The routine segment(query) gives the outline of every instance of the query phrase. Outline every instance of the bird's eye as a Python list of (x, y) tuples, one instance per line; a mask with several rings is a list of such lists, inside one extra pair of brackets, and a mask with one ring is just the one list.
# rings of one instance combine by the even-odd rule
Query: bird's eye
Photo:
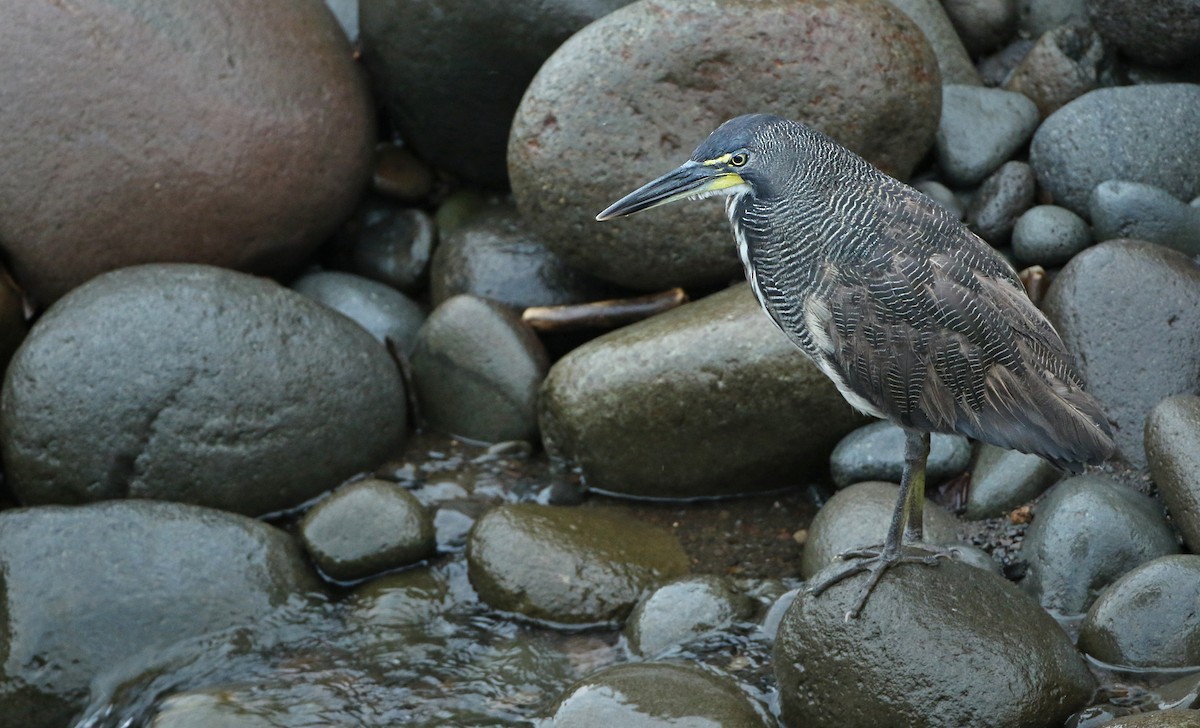
[(730, 156), (729, 163), (733, 166), (740, 167), (745, 165), (748, 160), (748, 155), (744, 153), (737, 153)]

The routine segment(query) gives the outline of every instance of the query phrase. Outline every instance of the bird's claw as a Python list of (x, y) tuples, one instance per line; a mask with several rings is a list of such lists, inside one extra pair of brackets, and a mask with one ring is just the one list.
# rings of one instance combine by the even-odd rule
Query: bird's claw
[[(846, 612), (845, 618), (847, 622), (858, 617), (875, 587), (889, 568), (900, 563), (915, 563), (931, 566), (941, 559), (955, 557), (954, 551), (948, 548), (922, 543), (903, 549), (889, 549), (885, 546), (849, 550), (838, 554), (837, 559), (848, 562), (819, 581), (810, 583), (805, 591), (815, 598), (832, 586), (850, 577), (868, 571), (869, 577), (851, 609)], [(916, 553), (918, 549), (926, 553)]]

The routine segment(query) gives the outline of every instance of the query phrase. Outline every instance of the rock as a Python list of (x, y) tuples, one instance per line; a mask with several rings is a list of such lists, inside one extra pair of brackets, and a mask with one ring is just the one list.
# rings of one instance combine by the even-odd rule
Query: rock
[(1200, 601), (1200, 556), (1176, 554), (1156, 559), (1140, 566), (1111, 585), (1092, 606), (1083, 622), (1079, 637), (1079, 648), (1100, 661), (1115, 665), (1164, 668), (1191, 666), (1200, 663), (1200, 612), (1195, 608)]
[(436, 308), (420, 331), (411, 360), (414, 387), (421, 413), (434, 429), (485, 442), (520, 440), (536, 442), (538, 435), (536, 408), (538, 391), (549, 367), (546, 354), (538, 338), (520, 319), (503, 307), (476, 297), (463, 295), (451, 298)]
[(1155, 501), (1122, 484), (1102, 476), (1083, 475), (1070, 478), (1053, 487), (1035, 509), (1035, 519), (1027, 531), (1020, 556), (1029, 565), (1022, 586), (1047, 609), (1063, 614), (1080, 614), (1087, 610), (1104, 588), (1138, 565), (1179, 550), (1176, 538)]
[(719, 204), (665, 206), (628, 220), (597, 224), (594, 215), (640, 184), (676, 167), (722, 122), (748, 109), (764, 109), (812, 124), (891, 173), (905, 178), (929, 148), (941, 109), (937, 60), (923, 35), (902, 12), (879, 0), (833, 0), (801, 4), (786, 0), (643, 0), (610, 14), (573, 36), (547, 61), (530, 86), (513, 121), (508, 158), (514, 197), (530, 228), (572, 267), (612, 282), (640, 290), (725, 284), (739, 269), (728, 224)]
[(1169, 395), (1200, 392), (1200, 385), (1195, 374), (1195, 362), (1200, 360), (1200, 267), (1181, 253), (1140, 241), (1110, 241), (1090, 248), (1073, 258), (1053, 283), (1042, 306), (1077, 362), (1080, 374), (1116, 426), (1114, 435), (1124, 458), (1139, 468), (1146, 463), (1142, 439), (1143, 422), (1152, 407)]
[(613, 332), (577, 348), (554, 365), (542, 389), (538, 415), (548, 453), (576, 464), (591, 487), (635, 496), (684, 498), (765, 490), (798, 483), (823, 471), (830, 450), (841, 436), (866, 420), (848, 406), (831, 382), (794, 347), (765, 316), (746, 285), (741, 285)]
[(458, 294), (469, 294), (494, 301), (519, 310), (527, 307), (578, 303), (617, 297), (619, 289), (582, 274), (567, 265), (528, 230), (511, 202), (486, 206), (451, 233), (445, 235), (434, 257), (431, 279), (431, 297), (435, 305)]
[(1064, 264), (1092, 243), (1092, 233), (1086, 221), (1068, 209), (1052, 205), (1039, 205), (1029, 209), (1018, 218), (1012, 232), (1012, 246), (1015, 257), (1021, 262), (1046, 266), (1058, 266)]
[(1015, 34), (1017, 19), (1016, 4), (1011, 0), (944, 0), (945, 11), (967, 51), (973, 56), (977, 57), (998, 50), (1011, 40)]
[(957, 543), (946, 546), (952, 558), (973, 567), (982, 569), (1003, 577), (1003, 570), (1000, 563), (987, 552), (978, 547), (967, 544)]
[[(899, 487), (893, 483), (879, 482), (864, 482), (853, 485), (838, 492), (820, 509), (810, 525), (800, 567), (801, 574), (806, 580), (836, 560), (838, 555), (849, 550), (879, 545), (884, 541), (898, 497)], [(958, 521), (942, 507), (926, 499), (923, 510), (924, 538), (928, 543), (942, 545), (954, 543), (957, 537)]]
[(279, 720), (287, 718), (283, 712), (253, 704), (245, 700), (245, 696), (239, 696), (221, 689), (211, 687), (203, 689), (182, 691), (168, 695), (154, 709), (154, 715), (148, 726), (152, 728), (203, 728), (207, 726), (220, 726), (224, 728), (274, 728), (279, 725)]
[(472, 184), (502, 188), (506, 182), (505, 153), (510, 121), (531, 79), (549, 55), (576, 30), (630, 2), (626, 0), (595, 0), (588, 2), (518, 0), (514, 2), (479, 3), (449, 0), (415, 3), (404, 0), (367, 0), (360, 3), (360, 25), (364, 57), (376, 93), (402, 137), (420, 157)]
[(1059, 204), (1081, 215), (1088, 214), (1089, 197), (1096, 186), (1112, 178), (1158, 186), (1178, 199), (1190, 199), (1200, 193), (1200, 166), (1192, 163), (1200, 153), (1200, 87), (1192, 84), (1160, 84), (1156, 85), (1098, 89), (1079, 98), (1045, 120), (1033, 137), (1029, 158), (1040, 185)]
[(354, 273), (378, 281), (408, 294), (418, 293), (425, 283), (435, 244), (436, 232), (430, 216), (420, 210), (398, 206), (394, 203), (376, 198), (363, 205), (356, 217), (353, 231), (349, 241), (349, 266)]
[(1120, 718), (1103, 724), (1098, 728), (1200, 728), (1200, 710), (1160, 710)]
[(393, 631), (399, 632), (401, 639), (408, 635), (407, 630), (423, 628), (435, 623), (455, 608), (456, 603), (443, 572), (429, 568), (418, 568), (385, 575), (369, 580), (353, 590), (346, 602), (346, 619), (351, 629), (369, 631), (384, 641), (390, 639)]
[(391, 342), (406, 355), (411, 353), (415, 344), (417, 333), (425, 319), (425, 313), (421, 306), (398, 291), (384, 284), (351, 274), (333, 271), (322, 271), (305, 275), (292, 284), (293, 289), (354, 321), (381, 343)]
[(300, 536), (307, 551), (324, 574), (336, 581), (354, 581), (385, 571), (410, 565), (434, 555), (436, 548), (433, 520), (413, 495), (397, 484), (368, 478), (340, 488), (306, 514), (300, 525)]
[(432, 191), (434, 184), (434, 172), (422, 161), (414, 156), (408, 148), (395, 143), (384, 142), (376, 145), (372, 182), (373, 189), (379, 193), (403, 202), (418, 203), (427, 199)]
[(17, 280), (31, 297), (44, 305), (101, 272), (146, 262), (198, 262), (258, 272), (293, 271), (351, 212), (368, 178), (374, 133), (373, 112), (348, 42), (330, 12), (317, 0), (263, 5), (255, 0), (215, 3), (80, 0), (70, 7), (3, 0), (0, 4), (0, 64), (10, 72), (0, 105), (0, 154), (6, 169), (0, 188), (0, 241)]
[(1181, 395), (1166, 398), (1155, 406), (1146, 419), (1144, 434), (1145, 450), (1151, 473), (1174, 524), (1192, 553), (1200, 551), (1200, 398), (1193, 395)]
[(937, 57), (942, 84), (979, 84), (979, 79), (966, 49), (944, 7), (938, 0), (886, 0), (907, 15), (920, 29), (931, 45)]
[(16, 350), (24, 339), (28, 328), (25, 321), (24, 304), (21, 293), (6, 271), (0, 268), (0, 372), (6, 368)]
[[(889, 421), (876, 421), (851, 432), (840, 440), (830, 456), (830, 475), (837, 488), (843, 488), (853, 483), (871, 480), (878, 480), (896, 483), (900, 481), (904, 464), (905, 437), (903, 429)], [(932, 486), (967, 470), (972, 450), (966, 437), (936, 433), (931, 438), (931, 445), (926, 470), (926, 481)]]
[(295, 506), (360, 472), (374, 467), (404, 443), (406, 398), (402, 379), (391, 357), (363, 329), (321, 305), (267, 280), (207, 266), (162, 264), (129, 268), (103, 275), (65, 297), (42, 316), (8, 368), (0, 408), (3, 455), (8, 481), (23, 504), (70, 503), (131, 497), (186, 501), (255, 516)]
[(967, 211), (967, 221), (970, 228), (983, 239), (994, 246), (1001, 246), (1007, 244), (1018, 218), (1032, 206), (1035, 194), (1035, 179), (1030, 166), (1022, 162), (1009, 161), (1005, 163), (982, 184)]
[(966, 519), (977, 520), (1002, 516), (1017, 507), (1032, 500), (1062, 477), (1062, 473), (1052, 464), (1038, 456), (1001, 448), (987, 443), (981, 443), (972, 472), (965, 515)]
[(1092, 24), (1107, 43), (1117, 48), (1126, 56), (1136, 61), (1157, 66), (1171, 66), (1200, 54), (1200, 4), (1193, 0), (1166, 0), (1148, 5), (1128, 0), (1089, 0), (1089, 13)]
[(1002, 90), (973, 86), (948, 85), (943, 87), (942, 112), (936, 137), (936, 147), (941, 169), (952, 184), (967, 187), (976, 186), (1006, 161), (1030, 138), (1039, 120), (1037, 107), (1023, 95)]
[(477, 521), (468, 540), (467, 553), (470, 581), (480, 598), (496, 610), (523, 615), (534, 620), (571, 625), (613, 624), (625, 618), (644, 592), (688, 571), (688, 559), (673, 534), (645, 524), (594, 509), (519, 504), (496, 507)]
[(282, 531), (249, 518), (189, 505), (136, 500), (75, 507), (46, 507), (10, 510), (0, 514), (0, 584), (6, 606), (0, 620), (0, 695), (6, 723), (34, 728), (64, 726), (85, 705), (93, 676), (141, 651), (162, 650), (182, 640), (231, 627), (249, 627), (297, 594), (317, 587), (296, 544)]
[(926, 180), (914, 184), (913, 187), (932, 199), (961, 221), (965, 216), (965, 209), (953, 191), (939, 182), (932, 180)]
[(634, 653), (651, 657), (686, 644), (715, 631), (726, 629), (738, 620), (748, 618), (754, 607), (746, 596), (735, 591), (727, 579), (709, 575), (683, 577), (660, 586), (637, 604), (626, 623), (625, 632), (630, 648)]
[(1093, 0), (1017, 0), (1018, 18), (1018, 27), (1023, 34), (1032, 37), (1037, 37), (1060, 26), (1075, 25), (1088, 22), (1088, 4)]
[(1033, 47), (1034, 41), (1022, 37), (1018, 37), (998, 52), (981, 60), (978, 65), (978, 71), (984, 85), (991, 87), (1003, 86), (1014, 69)]
[(662, 662), (619, 665), (602, 670), (571, 686), (548, 712), (547, 725), (556, 728), (591, 728), (604, 725), (625, 728), (673, 728), (685, 726), (719, 726), (743, 728), (762, 727), (772, 725), (762, 708), (751, 702), (733, 680), (693, 665)]
[(1087, 25), (1067, 25), (1048, 31), (1041, 36), (1008, 77), (1004, 85), (1007, 90), (1022, 93), (1035, 103), (1042, 118), (1047, 117), (1066, 104), (1098, 86), (1105, 49), (1096, 34)]
[(1109, 180), (1098, 185), (1091, 193), (1088, 207), (1097, 240), (1132, 238), (1154, 243), (1178, 250), (1190, 256), (1200, 255), (1200, 208), (1192, 207), (1163, 190), (1146, 184), (1116, 180)]
[(1050, 616), (1012, 584), (997, 575), (947, 559), (932, 567), (906, 562), (888, 572), (875, 589), (859, 618), (848, 620), (844, 616), (863, 587), (865, 576), (853, 577), (835, 585), (817, 597), (802, 592), (785, 615), (774, 645), (774, 666), (779, 688), (782, 719), (788, 725), (814, 727), (899, 726), (903, 725), (1012, 727), (1062, 724), (1071, 713), (1089, 703), (1095, 683), (1066, 634)]

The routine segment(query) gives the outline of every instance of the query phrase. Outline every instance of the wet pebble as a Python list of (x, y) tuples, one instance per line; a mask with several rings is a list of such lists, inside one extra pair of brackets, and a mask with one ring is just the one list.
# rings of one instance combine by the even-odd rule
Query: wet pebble
[(965, 47), (942, 3), (937, 0), (887, 0), (893, 5), (905, 13), (919, 28), (931, 45), (937, 57), (942, 84), (979, 84), (979, 79)]
[(1038, 456), (981, 443), (971, 474), (965, 517), (974, 520), (998, 517), (1025, 503), (1029, 502), (1062, 477), (1062, 472), (1052, 464)]
[(1089, 248), (1071, 260), (1056, 279), (1043, 302), (1043, 308), (1075, 358), (1088, 389), (1103, 404), (1106, 414), (1115, 422), (1114, 433), (1123, 458), (1138, 466), (1146, 464), (1142, 431), (1146, 414), (1163, 399), (1174, 394), (1200, 393), (1200, 385), (1195, 374), (1195, 362), (1200, 360), (1200, 266), (1179, 252), (1148, 243), (1127, 240), (1106, 242)]
[(204, 728), (208, 726), (220, 726), (224, 728), (277, 728), (280, 724), (278, 720), (285, 717), (272, 710), (265, 710), (261, 704), (250, 703), (240, 696), (217, 687), (198, 690), (184, 691), (167, 696), (155, 709), (153, 717), (148, 724), (150, 728)]
[(931, 144), (940, 110), (937, 59), (916, 26), (891, 5), (840, 0), (818, 3), (694, 0), (630, 4), (590, 25), (563, 43), (534, 78), (512, 123), (508, 160), (514, 197), (530, 228), (571, 266), (596, 277), (639, 290), (658, 290), (673, 286), (722, 285), (741, 272), (721, 204), (664, 206), (630, 219), (597, 224), (593, 216), (633, 188), (680, 165), (719, 124), (745, 110), (766, 109), (785, 117), (803, 119), (890, 172), (906, 178)]
[(1200, 728), (1200, 710), (1185, 710), (1175, 709), (1158, 711), (1128, 716), (1105, 723), (1097, 728)]
[(516, 309), (584, 302), (617, 297), (619, 289), (591, 278), (573, 269), (547, 248), (539, 238), (528, 230), (511, 201), (485, 206), (443, 238), (434, 257), (431, 275), (431, 297), (435, 305), (457, 294), (469, 294), (498, 302)]
[(406, 630), (427, 627), (454, 609), (454, 596), (443, 573), (427, 568), (417, 568), (375, 578), (355, 588), (346, 601), (347, 613), (346, 620), (350, 630), (368, 630), (382, 641), (391, 640), (393, 632), (397, 632), (402, 640)]
[[(880, 545), (884, 541), (899, 494), (899, 486), (889, 482), (861, 482), (840, 490), (820, 509), (810, 525), (800, 566), (801, 576), (809, 578), (830, 564), (838, 561), (837, 556), (848, 550)], [(953, 544), (956, 540), (959, 522), (942, 507), (926, 499), (924, 506), (924, 540), (932, 544)]]
[(968, 52), (976, 57), (992, 52), (1000, 48), (1015, 35), (1017, 19), (1016, 3), (1012, 0), (945, 0), (944, 5), (947, 14)]
[(934, 566), (906, 563), (896, 566), (881, 579), (858, 619), (845, 619), (866, 578), (863, 574), (840, 582), (818, 596), (802, 592), (785, 615), (774, 644), (774, 669), (778, 682), (783, 722), (794, 726), (843, 728), (908, 725), (1007, 726), (1059, 725), (1091, 699), (1094, 682), (1064, 630), (1030, 598), (999, 575), (952, 560), (939, 560)]
[(1039, 205), (1029, 209), (1018, 218), (1012, 232), (1012, 244), (1014, 256), (1021, 262), (1046, 266), (1058, 266), (1065, 263), (1092, 243), (1092, 233), (1086, 221), (1078, 215), (1068, 209), (1053, 205)]
[(364, 204), (357, 215), (349, 248), (349, 266), (354, 273), (378, 281), (398, 290), (410, 294), (416, 294), (425, 283), (435, 244), (436, 233), (432, 219), (423, 211), (398, 205), (389, 201), (373, 199)]
[(966, 187), (976, 186), (1006, 161), (1030, 138), (1039, 120), (1037, 107), (1022, 94), (976, 86), (948, 85), (943, 87), (942, 112), (936, 137), (936, 143), (939, 165), (951, 184)]
[(594, 728), (598, 726), (629, 728), (675, 728), (685, 726), (720, 726), (730, 728), (754, 728), (772, 725), (762, 707), (753, 703), (730, 678), (691, 664), (659, 662), (620, 665), (600, 671), (571, 686), (548, 712), (539, 728)]
[(333, 271), (321, 271), (304, 275), (291, 285), (294, 290), (334, 310), (355, 322), (382, 344), (391, 342), (406, 355), (412, 352), (418, 331), (425, 320), (426, 313), (419, 304), (393, 288), (373, 280), (348, 273)]
[(42, 316), (7, 371), (0, 412), (0, 436), (8, 481), (25, 504), (64, 503), (132, 497), (187, 501), (255, 516), (293, 507), (378, 464), (405, 443), (407, 403), (403, 381), (393, 359), (364, 329), (324, 306), (268, 280), (213, 267), (179, 264), (138, 266), (103, 275), (66, 296)]
[(1164, 190), (1147, 184), (1117, 180), (1109, 180), (1098, 185), (1092, 192), (1089, 199), (1089, 211), (1093, 224), (1096, 239), (1101, 241), (1118, 238), (1132, 238), (1167, 246), (1191, 256), (1200, 255), (1200, 208), (1192, 207)]
[(300, 523), (300, 537), (307, 551), (324, 574), (337, 581), (352, 581), (388, 570), (410, 565), (433, 555), (436, 548), (432, 518), (416, 498), (401, 486), (386, 481), (367, 479), (340, 488), (310, 510)]
[(626, 623), (624, 632), (631, 650), (636, 654), (652, 657), (681, 646), (713, 632), (728, 628), (736, 621), (747, 618), (754, 608), (748, 597), (736, 591), (727, 579), (710, 575), (684, 577), (667, 583), (651, 592), (637, 604)]
[(1155, 406), (1146, 419), (1145, 430), (1145, 446), (1151, 474), (1175, 526), (1180, 532), (1189, 548), (1194, 552), (1200, 552), (1200, 398), (1191, 394), (1166, 398)]
[(1034, 134), (1029, 158), (1040, 185), (1056, 203), (1086, 216), (1091, 192), (1100, 183), (1113, 179), (1144, 183), (1159, 187), (1182, 201), (1200, 195), (1200, 166), (1193, 163), (1200, 155), (1200, 87), (1193, 84), (1159, 84), (1100, 89), (1082, 96), (1047, 118)]
[(1067, 25), (1052, 29), (1041, 35), (1006, 80), (1004, 86), (1008, 90), (1024, 94), (1034, 102), (1042, 118), (1047, 117), (1066, 104), (1098, 86), (1101, 64), (1104, 58), (1104, 49), (1099, 37), (1086, 25)]
[(625, 618), (644, 592), (688, 571), (688, 559), (673, 534), (624, 517), (580, 507), (558, 507), (521, 504), (496, 507), (477, 521), (468, 539), (467, 552), (470, 581), (479, 596), (493, 608), (545, 622), (576, 625), (615, 623)]
[(1090, 21), (1107, 42), (1133, 60), (1157, 66), (1171, 66), (1200, 54), (1200, 8), (1194, 0), (1164, 0), (1148, 5), (1132, 0), (1089, 0)]
[(540, 419), (547, 452), (579, 466), (589, 487), (636, 496), (681, 498), (751, 492), (796, 484), (824, 470), (827, 454), (839, 438), (865, 420), (848, 407), (834, 386), (771, 323), (744, 284), (610, 333), (578, 348), (556, 363), (548, 376), (540, 400)]
[(538, 390), (549, 366), (545, 350), (533, 332), (511, 312), (500, 305), (473, 296), (459, 295), (445, 301), (432, 312), (419, 333), (411, 359), (414, 386), (422, 417), (437, 430), (485, 442), (512, 440), (536, 441), (538, 434), (536, 407)]
[(1079, 649), (1108, 664), (1147, 667), (1180, 667), (1200, 664), (1200, 612), (1196, 606), (1200, 601), (1200, 556), (1176, 554), (1155, 559), (1129, 572), (1104, 592), (1087, 613), (1079, 635)]
[(367, 179), (375, 130), (371, 102), (348, 41), (331, 13), (319, 1), (264, 5), (254, 0), (233, 0), (219, 4), (175, 0), (116, 7), (102, 0), (79, 0), (64, 17), (62, 8), (7, 0), (0, 32), (0, 66), (10, 69), (0, 112), (0, 158), (5, 160), (6, 193), (0, 197), (0, 241), (16, 278), (33, 300), (45, 305), (102, 272), (150, 261), (190, 261), (263, 273), (284, 273), (295, 269), (352, 212)]
[(1002, 246), (1007, 244), (1018, 218), (1030, 208), (1034, 201), (1036, 184), (1033, 172), (1029, 165), (1023, 162), (1010, 161), (1005, 163), (985, 180), (976, 193), (967, 211), (967, 221), (970, 228), (983, 239), (994, 246)]
[(1035, 517), (1022, 545), (1021, 558), (1029, 565), (1022, 586), (1046, 608), (1064, 614), (1080, 614), (1087, 610), (1104, 588), (1138, 565), (1179, 550), (1178, 543), (1157, 502), (1125, 485), (1102, 476), (1083, 475), (1070, 478), (1054, 486), (1035, 509)]
[[(904, 465), (905, 436), (903, 429), (891, 422), (877, 421), (851, 432), (838, 442), (830, 457), (830, 476), (839, 489), (860, 481), (879, 480), (899, 483)], [(968, 469), (971, 454), (970, 442), (963, 436), (934, 433), (932, 437), (926, 472), (927, 481), (932, 486)]]
[(14, 510), (0, 514), (0, 571), (3, 575), (5, 609), (0, 616), (0, 687), (6, 724), (38, 728), (62, 727), (85, 704), (92, 679), (99, 673), (144, 651), (151, 655), (185, 639), (236, 626), (251, 626), (293, 596), (316, 588), (316, 582), (295, 542), (280, 530), (253, 519), (190, 505), (136, 500), (75, 507), (45, 507)]

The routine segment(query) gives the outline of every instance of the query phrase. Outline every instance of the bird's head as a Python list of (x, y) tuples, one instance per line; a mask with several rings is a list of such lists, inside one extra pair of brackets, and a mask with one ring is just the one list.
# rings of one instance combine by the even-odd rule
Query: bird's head
[(779, 117), (761, 114), (737, 117), (721, 125), (694, 151), (689, 160), (676, 169), (646, 184), (625, 196), (600, 213), (596, 219), (602, 221), (628, 215), (682, 199), (697, 199), (710, 196), (761, 193), (769, 183), (777, 155), (770, 154), (777, 135), (771, 133), (774, 128), (791, 123)]

